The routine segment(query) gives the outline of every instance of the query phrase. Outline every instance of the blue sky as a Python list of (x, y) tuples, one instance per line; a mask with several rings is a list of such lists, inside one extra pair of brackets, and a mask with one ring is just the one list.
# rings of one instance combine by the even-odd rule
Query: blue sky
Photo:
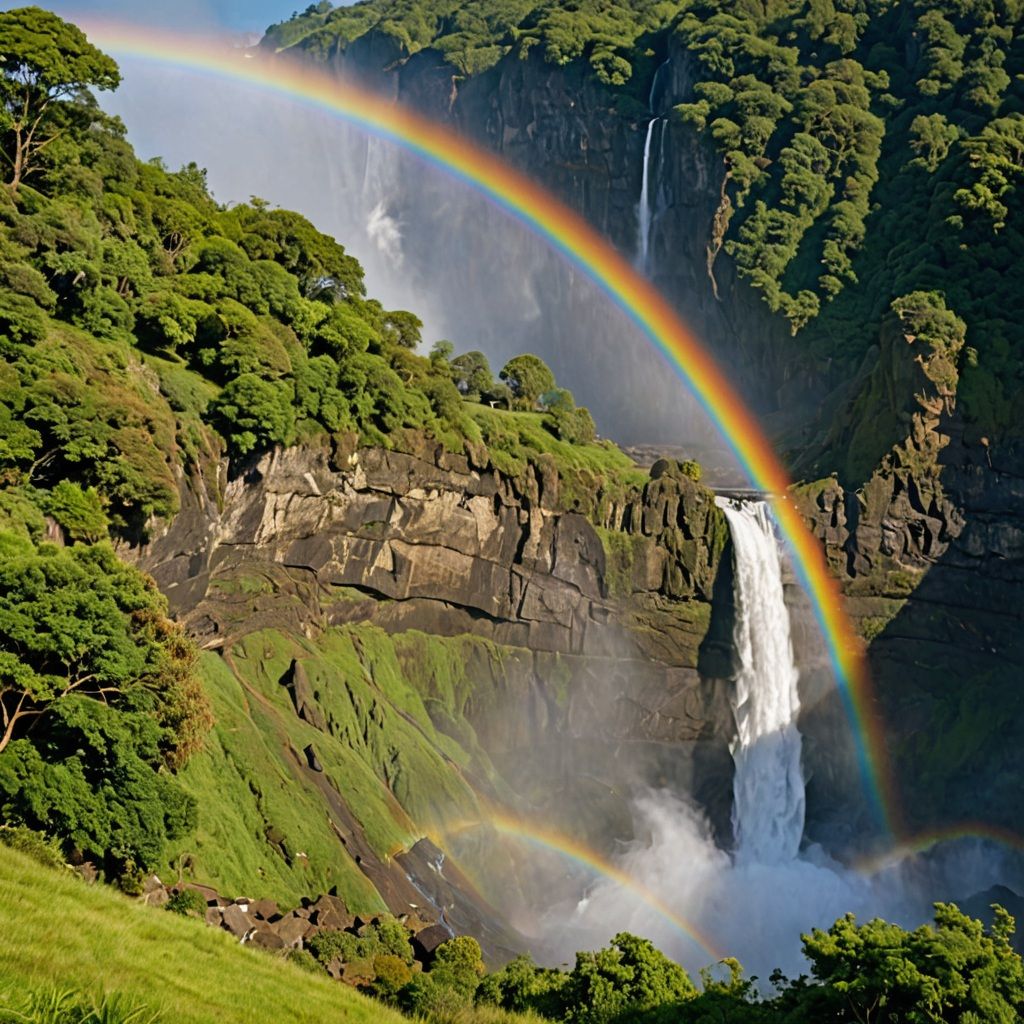
[[(270, 24), (287, 19), (293, 11), (307, 7), (310, 0), (35, 0), (39, 5), (52, 10), (71, 21), (77, 16), (109, 16), (156, 25), (174, 26), (180, 29), (218, 27), (232, 31), (261, 32)], [(11, 2), (0, 0), (0, 10), (19, 6), (30, 1)]]

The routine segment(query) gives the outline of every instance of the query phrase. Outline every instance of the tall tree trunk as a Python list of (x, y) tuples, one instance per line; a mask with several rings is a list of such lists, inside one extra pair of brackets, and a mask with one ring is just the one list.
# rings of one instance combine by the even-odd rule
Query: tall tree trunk
[(22, 128), (19, 123), (15, 128), (15, 152), (12, 177), (9, 187), (12, 195), (16, 195), (23, 177), (25, 165), (25, 142)]

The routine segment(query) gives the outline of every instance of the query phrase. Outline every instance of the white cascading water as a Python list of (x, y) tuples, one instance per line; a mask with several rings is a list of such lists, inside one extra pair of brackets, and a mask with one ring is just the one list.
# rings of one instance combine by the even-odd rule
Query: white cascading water
[(638, 208), (638, 248), (637, 265), (642, 272), (647, 269), (651, 226), (652, 220), (650, 196), (650, 157), (655, 128), (659, 119), (653, 118), (648, 125), (644, 150), (641, 193)]
[(637, 268), (644, 273), (648, 266), (651, 230), (653, 219), (651, 199), (651, 158), (656, 126), (660, 123), (664, 126), (666, 120), (657, 116), (655, 108), (659, 78), (670, 62), (666, 61), (659, 66), (653, 78), (649, 98), (649, 108), (653, 116), (648, 123), (643, 156), (641, 193), (638, 206)]
[(728, 520), (734, 548), (736, 618), (733, 635), (738, 661), (733, 702), (738, 737), (733, 752), (735, 765), (733, 822), (738, 862), (778, 865), (796, 858), (804, 828), (805, 796), (801, 762), (801, 738), (795, 721), (799, 710), (798, 675), (791, 644), (789, 615), (784, 599), (779, 548), (768, 504), (762, 501), (736, 501), (722, 498), (718, 500)]

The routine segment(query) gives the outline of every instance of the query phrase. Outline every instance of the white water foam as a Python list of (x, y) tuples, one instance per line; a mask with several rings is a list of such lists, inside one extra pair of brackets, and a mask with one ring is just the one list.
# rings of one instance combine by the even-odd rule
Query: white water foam
[(805, 804), (801, 757), (801, 739), (796, 723), (799, 709), (798, 676), (791, 643), (789, 614), (785, 604), (779, 549), (768, 503), (718, 499), (728, 520), (734, 548), (735, 606), (734, 641), (738, 663), (733, 704), (737, 735), (732, 755), (735, 763), (733, 821), (737, 861), (765, 864), (785, 863), (797, 856), (803, 833)]

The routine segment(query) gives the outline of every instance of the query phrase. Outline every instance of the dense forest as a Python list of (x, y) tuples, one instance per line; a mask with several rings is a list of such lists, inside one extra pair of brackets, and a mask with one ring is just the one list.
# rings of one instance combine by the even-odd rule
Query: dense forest
[(413, 435), (517, 474), (541, 460), (566, 478), (566, 501), (594, 502), (606, 476), (630, 487), (630, 461), (609, 442), (595, 442), (593, 421), (535, 355), (516, 357), (495, 377), (479, 351), (458, 356), (442, 341), (427, 358), (412, 351), (421, 341), (419, 318), (366, 298), (361, 266), (339, 245), (299, 215), (254, 201), (230, 209), (215, 203), (195, 165), (174, 172), (136, 159), (119, 122), (104, 114), (87, 89), (115, 88), (119, 69), (75, 28), (36, 8), (2, 15), (0, 49), (6, 57), (5, 186), (0, 194), (0, 592), (0, 809), (4, 819), (46, 828), (83, 856), (99, 857), (115, 875), (158, 865), (165, 841), (183, 836), (194, 823), (194, 812), (172, 778), (208, 728), (209, 708), (194, 672), (192, 643), (166, 618), (166, 604), (151, 582), (117, 559), (110, 542), (142, 540), (154, 522), (175, 516), (184, 475), (215, 475), (221, 453), (240, 465), (273, 447), (305, 442), (331, 445), (340, 459), (360, 445), (400, 446)]
[[(182, 480), (213, 477), (223, 455), (238, 474), (272, 448), (317, 443), (341, 462), (360, 444), (400, 449), (412, 435), (513, 477), (540, 463), (563, 480), (564, 503), (587, 515), (613, 491), (639, 486), (640, 476), (535, 355), (517, 356), (495, 377), (479, 351), (458, 355), (442, 340), (421, 356), (421, 325), (414, 313), (387, 310), (366, 294), (361, 268), (342, 246), (299, 216), (258, 200), (226, 208), (211, 196), (202, 169), (139, 162), (119, 122), (104, 113), (91, 92), (117, 88), (120, 71), (79, 30), (36, 7), (0, 13), (3, 184), (0, 203), (0, 840), (54, 865), (90, 859), (130, 894), (195, 822), (195, 808), (175, 776), (203, 744), (212, 720), (192, 641), (171, 620), (153, 581), (119, 559), (114, 545), (136, 543), (177, 511)], [(516, 47), (539, 46), (556, 63), (584, 57), (604, 81), (627, 89), (637, 67), (649, 76), (664, 27), (685, 36), (702, 70), (695, 100), (678, 114), (711, 131), (731, 169), (721, 237), (749, 278), (800, 328), (827, 319), (839, 345), (845, 325), (880, 313), (862, 304), (927, 290), (906, 313), (938, 349), (961, 331), (951, 308), (971, 326), (964, 364), (976, 409), (1008, 425), (1016, 392), (1012, 336), (1019, 307), (983, 290), (1013, 297), (1017, 271), (1008, 211), (1022, 156), (1011, 69), (1014, 13), (993, 7), (843, 9), (679, 8), (677, 4), (560, 6), (384, 4), (373, 0), (337, 11), (317, 8), (274, 31), (280, 46), (320, 31), (328, 41), (383, 24), (409, 49), (436, 45), (466, 74)], [(647, 941), (624, 933), (565, 972), (538, 967), (525, 956), (487, 975), (476, 940), (461, 936), (441, 945), (428, 971), (414, 971), (408, 933), (393, 919), (318, 936), (296, 966), (318, 972), (336, 958), (373, 967), (367, 989), (386, 1002), (437, 1021), (472, 1020), (473, 1007), (583, 1024), (635, 1021), (1014, 1021), (1024, 1012), (1024, 966), (1012, 947), (1013, 922), (999, 910), (990, 929), (941, 904), (934, 925), (911, 930), (848, 918), (803, 939), (811, 975), (791, 981), (776, 975), (768, 996), (729, 959), (707, 972), (701, 988)], [(880, 176), (944, 216), (923, 251), (893, 244), (915, 213), (905, 204), (870, 230), (872, 189)], [(901, 31), (922, 39), (918, 80), (896, 79), (887, 50)], [(183, 895), (169, 910), (199, 917), (203, 904)], [(21, 1005), (0, 1019), (36, 1019)]]
[[(618, 3), (614, 0), (588, 0), (572, 4), (481, 0), (467, 5), (446, 0), (367, 0), (344, 8), (321, 4), (268, 31), (264, 47), (295, 49), (325, 60), (370, 33), (391, 41), (397, 61), (429, 47), (451, 64), (456, 77), (476, 75), (509, 55), (524, 58), (536, 48), (555, 66), (584, 62), (594, 76), (618, 93), (623, 111), (642, 119), (654, 74), (669, 49), (684, 53), (690, 94), (672, 113), (707, 138), (725, 164), (726, 178), (707, 248), (709, 274), (723, 249), (771, 309), (787, 317), (802, 349), (854, 373), (895, 300), (912, 298), (918, 317), (931, 323), (934, 347), (962, 373), (959, 390), (963, 411), (979, 432), (1016, 434), (1021, 418), (1021, 281), (1018, 180), (1024, 167), (1024, 98), (1018, 4), (991, 1), (919, 0), (915, 2), (804, 0)], [(966, 322), (967, 344), (957, 344), (957, 323)]]

